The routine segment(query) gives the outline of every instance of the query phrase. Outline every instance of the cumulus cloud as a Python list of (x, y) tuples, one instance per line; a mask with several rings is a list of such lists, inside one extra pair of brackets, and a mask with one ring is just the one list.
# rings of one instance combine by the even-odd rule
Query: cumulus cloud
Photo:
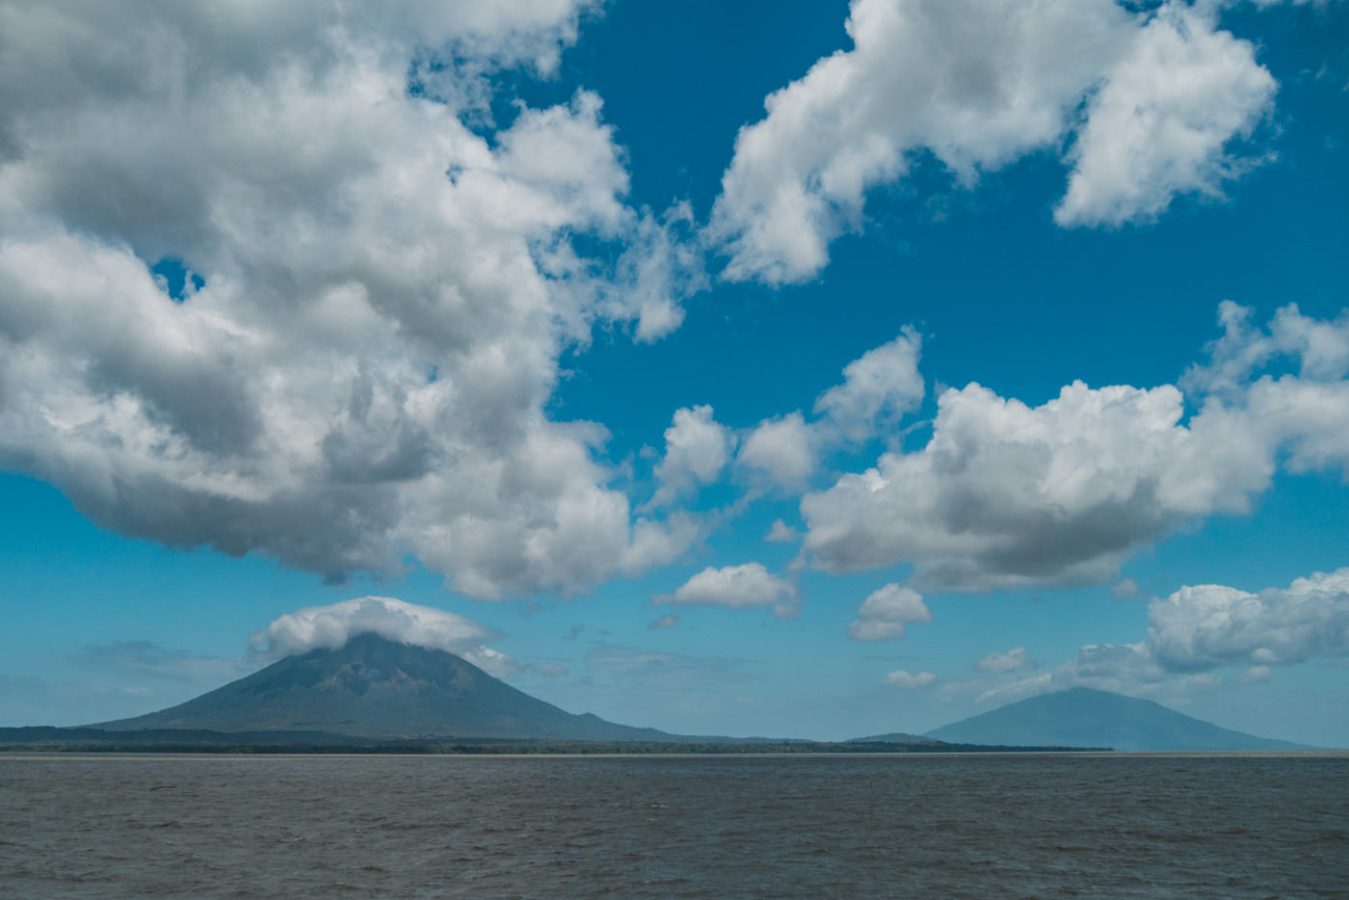
[(814, 470), (817, 462), (816, 439), (811, 427), (798, 411), (784, 416), (763, 421), (750, 432), (744, 440), (737, 456), (737, 464), (754, 475), (764, 475), (771, 482), (790, 489), (804, 487)]
[(250, 638), (250, 652), (263, 659), (278, 659), (319, 649), (331, 649), (343, 646), (350, 638), (363, 633), (372, 633), (396, 642), (454, 653), (494, 675), (509, 675), (516, 669), (507, 656), (483, 644), (495, 634), (478, 623), (459, 615), (386, 597), (370, 596), (323, 606), (309, 607), (281, 616)]
[(1198, 440), (1180, 423), (1184, 399), (1175, 388), (1111, 387), (1095, 390), (1076, 382), (1041, 407), (1030, 407), (974, 385), (942, 394), (930, 442), (918, 452), (885, 452), (874, 469), (842, 477), (831, 489), (803, 497), (802, 512), (810, 528), (804, 544), (818, 565), (832, 572), (909, 562), (917, 564), (916, 582), (936, 590), (970, 590), (1093, 581), (1111, 577), (1128, 551), (1167, 534), (1188, 517), (1244, 508), (1246, 496), (1266, 483), (1270, 467), (1262, 455), (1250, 461), (1242, 449)]
[[(973, 682), (980, 703), (1004, 703), (1043, 692), (1085, 686), (1135, 695), (1179, 698), (1193, 690), (1218, 684), (1223, 669), (1240, 669), (1239, 680), (1250, 683), (1270, 680), (1274, 668), (1312, 660), (1349, 657), (1349, 572), (1349, 568), (1295, 579), (1289, 586), (1253, 593), (1222, 585), (1183, 586), (1168, 597), (1152, 601), (1149, 607), (1149, 627), (1143, 640), (1127, 643), (1099, 643), (1083, 645), (1075, 658), (1051, 670), (1008, 680)], [(984, 666), (978, 668), (996, 677), (1018, 672), (1021, 667)]]
[(858, 609), (857, 617), (847, 628), (848, 637), (862, 641), (884, 640), (903, 636), (907, 624), (931, 621), (932, 616), (921, 595), (915, 591), (899, 584), (888, 584), (870, 594)]
[[(809, 529), (803, 544), (809, 560), (827, 571), (848, 571), (907, 562), (915, 565), (914, 585), (927, 590), (966, 591), (1091, 583), (1113, 579), (1129, 553), (1167, 536), (1186, 523), (1218, 513), (1242, 513), (1267, 486), (1281, 461), (1290, 471), (1344, 469), (1349, 462), (1349, 390), (1345, 316), (1331, 322), (1308, 319), (1291, 307), (1278, 313), (1268, 332), (1244, 327), (1245, 312), (1226, 304), (1220, 313), (1228, 333), (1213, 348), (1211, 364), (1191, 370), (1185, 379), (1200, 410), (1186, 421), (1186, 398), (1180, 388), (1069, 385), (1054, 399), (1034, 408), (975, 384), (942, 393), (928, 444), (915, 451), (890, 450), (868, 471), (843, 475), (830, 489), (805, 495), (800, 506)], [(1296, 359), (1300, 373), (1275, 378), (1258, 370), (1280, 354)]]
[[(1250, 44), (1218, 30), (1213, 17), (1176, 0), (1150, 12), (1133, 12), (1112, 0), (1056, 0), (1032, 4), (1006, 0), (853, 0), (846, 27), (854, 46), (818, 61), (805, 76), (766, 98), (766, 118), (741, 130), (712, 215), (711, 233), (731, 258), (724, 277), (780, 283), (806, 280), (826, 265), (829, 243), (846, 229), (858, 227), (868, 189), (903, 178), (914, 155), (926, 150), (966, 184), (1031, 152), (1059, 147), (1073, 133), (1069, 190), (1056, 214), (1064, 224), (1114, 223), (1156, 215), (1180, 192), (1209, 192), (1242, 168), (1230, 148), (1231, 138), (1248, 132), (1267, 108), (1275, 85), (1256, 60)], [(1085, 121), (1077, 113), (1086, 101)]]
[(1134, 37), (1128, 51), (1108, 73), (1104, 85), (1091, 101), (1086, 122), (1069, 155), (1074, 165), (1066, 194), (1055, 210), (1055, 220), (1064, 225), (1112, 225), (1160, 214), (1177, 194), (1189, 191), (1217, 195), (1223, 182), (1241, 173), (1250, 163), (1224, 154), (1224, 148), (1234, 136), (1249, 135), (1270, 104), (1277, 86), (1269, 72), (1255, 62), (1252, 45), (1214, 29), (1207, 15), (1177, 3), (1169, 3)]
[[(293, 4), (21, 3), (0, 1), (0, 430), (0, 465), (51, 481), (102, 526), (180, 546), (208, 545), (229, 554), (262, 553), (337, 580), (352, 570), (393, 571), (412, 555), (475, 597), (573, 589), (676, 557), (692, 532), (657, 519), (637, 524), (602, 455), (606, 432), (598, 424), (555, 422), (545, 414), (564, 347), (585, 344), (595, 322), (632, 324), (639, 339), (655, 338), (679, 324), (679, 298), (696, 276), (681, 245), (687, 215), (638, 212), (624, 204), (629, 179), (597, 97), (584, 91), (558, 107), (518, 110), (514, 120), (485, 137), (464, 122), (486, 115), (487, 74), (505, 65), (550, 70), (589, 1), (523, 0), (486, 4), (416, 0), (393, 9), (325, 0)], [(162, 264), (185, 267), (205, 280), (194, 293), (172, 298), (151, 271)], [(583, 257), (573, 236), (626, 252), (611, 266)]]
[(776, 519), (765, 536), (764, 541), (774, 543), (794, 543), (799, 539), (800, 535), (795, 529), (788, 525), (781, 519)]
[(994, 673), (1007, 673), (1035, 667), (1036, 663), (1030, 659), (1024, 647), (1017, 647), (1004, 652), (993, 652), (986, 655), (976, 662), (976, 668), (983, 672)]
[(920, 689), (932, 686), (937, 680), (933, 673), (926, 671), (915, 673), (910, 673), (905, 670), (897, 669), (888, 673), (885, 680), (887, 684), (900, 689)]
[(1187, 586), (1150, 605), (1147, 644), (1157, 661), (1171, 671), (1203, 671), (1229, 665), (1266, 668), (1296, 664), (1312, 658), (1349, 656), (1349, 567), (1330, 573), (1318, 573), (1294, 581), (1287, 587), (1252, 593), (1221, 585)]
[(775, 614), (781, 616), (791, 615), (795, 610), (797, 590), (791, 581), (773, 575), (760, 563), (750, 563), (720, 567), (708, 567), (693, 576), (671, 594), (657, 597), (655, 601), (677, 605), (701, 605), (722, 606), (730, 608), (773, 607)]
[(653, 504), (667, 504), (696, 487), (716, 480), (729, 461), (734, 438), (729, 430), (715, 420), (713, 407), (706, 405), (676, 410), (672, 426), (665, 431), (666, 450), (654, 473), (659, 484), (653, 500)]

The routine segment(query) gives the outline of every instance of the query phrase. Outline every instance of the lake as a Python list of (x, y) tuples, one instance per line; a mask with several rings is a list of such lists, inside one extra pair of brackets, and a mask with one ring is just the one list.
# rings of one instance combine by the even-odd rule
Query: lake
[(1345, 755), (906, 754), (855, 756), (630, 756), (606, 757), (317, 756), (0, 756), (0, 896), (9, 897), (469, 897), (688, 897), (1021, 896), (1048, 897), (1345, 897), (1349, 891), (1349, 756)]

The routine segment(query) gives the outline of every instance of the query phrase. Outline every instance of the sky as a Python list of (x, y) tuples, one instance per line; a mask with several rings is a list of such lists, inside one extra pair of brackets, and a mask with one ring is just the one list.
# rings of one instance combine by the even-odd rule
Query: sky
[(0, 724), (81, 724), (147, 712), (187, 699), (282, 657), (368, 629), (462, 654), (523, 690), (576, 712), (683, 733), (841, 738), (892, 731), (922, 732), (1023, 697), (1083, 684), (1149, 698), (1224, 726), (1322, 746), (1349, 746), (1349, 4), (1290, 0), (851, 0), (548, 0), (174, 4), (0, 0), (0, 683)]

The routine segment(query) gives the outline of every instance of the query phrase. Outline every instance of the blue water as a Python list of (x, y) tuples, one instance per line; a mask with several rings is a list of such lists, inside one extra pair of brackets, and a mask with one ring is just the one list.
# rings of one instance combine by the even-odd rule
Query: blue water
[(583, 897), (1284, 897), (1349, 896), (1349, 756), (949, 755), (684, 757), (110, 756), (0, 757), (0, 896), (7, 897)]

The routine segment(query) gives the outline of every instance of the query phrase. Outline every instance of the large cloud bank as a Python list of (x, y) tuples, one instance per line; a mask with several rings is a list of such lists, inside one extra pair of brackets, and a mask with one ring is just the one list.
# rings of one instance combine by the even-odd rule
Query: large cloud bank
[(902, 178), (918, 154), (928, 152), (966, 184), (1029, 153), (1065, 147), (1071, 174), (1054, 216), (1062, 225), (1111, 225), (1155, 217), (1180, 193), (1218, 193), (1223, 183), (1251, 165), (1232, 149), (1234, 139), (1249, 133), (1268, 109), (1275, 91), (1275, 80), (1256, 60), (1253, 46), (1216, 27), (1216, 5), (1170, 0), (1151, 12), (1134, 12), (1114, 0), (853, 0), (846, 26), (854, 47), (818, 61), (805, 76), (766, 98), (766, 118), (741, 130), (712, 219), (712, 232), (730, 258), (726, 277), (779, 283), (806, 280), (826, 265), (830, 240), (859, 223), (867, 190)]
[[(635, 521), (597, 453), (607, 434), (598, 424), (552, 422), (542, 410), (558, 378), (558, 354), (600, 321), (629, 323), (641, 339), (675, 328), (687, 257), (672, 232), (688, 223), (678, 212), (659, 220), (624, 206), (628, 177), (595, 95), (580, 93), (566, 106), (522, 110), (510, 127), (483, 138), (463, 122), (485, 120), (491, 71), (518, 64), (546, 71), (575, 31), (586, 0), (421, 1), (391, 5), (312, 0), (290, 3), (0, 2), (0, 465), (51, 481), (101, 525), (177, 545), (208, 545), (232, 555), (256, 551), (336, 579), (352, 569), (393, 571), (411, 554), (472, 596), (578, 588), (673, 557), (682, 547), (657, 521)], [(578, 255), (571, 234), (628, 250), (607, 267)], [(183, 266), (203, 278), (172, 297), (161, 274)]]
[(302, 654), (317, 649), (334, 649), (343, 646), (351, 638), (361, 634), (372, 633), (400, 643), (452, 652), (497, 676), (509, 674), (515, 669), (507, 657), (482, 643), (493, 636), (492, 632), (470, 619), (440, 610), (386, 597), (369, 596), (322, 606), (304, 608), (281, 616), (251, 637), (250, 648), (256, 656), (273, 659)]

